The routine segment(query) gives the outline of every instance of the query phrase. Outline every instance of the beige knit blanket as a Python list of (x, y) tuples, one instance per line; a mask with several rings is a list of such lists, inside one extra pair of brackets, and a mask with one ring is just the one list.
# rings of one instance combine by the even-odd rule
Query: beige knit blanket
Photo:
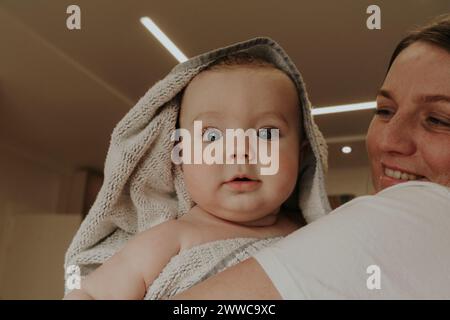
[(154, 300), (171, 297), (184, 291), (206, 279), (211, 276), (247, 259), (257, 252), (265, 247), (275, 243), (283, 237), (273, 237), (264, 239), (250, 238), (235, 238), (213, 241), (198, 245), (181, 252), (172, 258), (155, 281), (149, 286), (145, 299), (148, 300)]
[[(245, 51), (268, 60), (288, 74), (296, 86), (298, 92), (304, 127), (311, 146), (311, 151), (305, 154), (300, 168), (298, 193), (293, 205), (308, 223), (323, 216), (330, 210), (324, 186), (324, 173), (327, 161), (326, 144), (311, 115), (311, 107), (302, 78), (296, 67), (281, 47), (269, 38), (256, 38), (197, 56), (177, 66), (163, 79), (150, 88), (147, 92), (116, 126), (112, 134), (104, 169), (104, 181), (96, 200), (80, 227), (68, 249), (65, 258), (65, 269), (74, 264), (80, 268), (81, 276), (87, 275), (115, 253), (134, 235), (169, 219), (174, 219), (183, 215), (194, 205), (185, 187), (180, 166), (173, 164), (170, 156), (173, 144), (170, 138), (176, 124), (179, 108), (176, 96), (197, 74), (218, 58), (241, 51)], [(195, 251), (201, 256), (205, 251)], [(170, 292), (174, 292), (179, 289), (172, 288)], [(154, 288), (156, 293), (163, 290)]]

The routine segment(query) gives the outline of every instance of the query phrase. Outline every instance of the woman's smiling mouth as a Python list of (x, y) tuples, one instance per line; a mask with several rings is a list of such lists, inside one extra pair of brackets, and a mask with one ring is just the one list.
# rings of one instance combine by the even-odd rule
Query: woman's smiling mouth
[(411, 181), (430, 181), (426, 177), (406, 170), (395, 167), (389, 167), (382, 163), (382, 174), (380, 177), (380, 183), (384, 188), (390, 186), (400, 183)]
[(384, 174), (389, 177), (396, 179), (408, 181), (409, 180), (418, 180), (418, 177), (421, 177), (414, 174), (411, 174), (403, 171), (391, 169), (386, 167), (384, 169)]

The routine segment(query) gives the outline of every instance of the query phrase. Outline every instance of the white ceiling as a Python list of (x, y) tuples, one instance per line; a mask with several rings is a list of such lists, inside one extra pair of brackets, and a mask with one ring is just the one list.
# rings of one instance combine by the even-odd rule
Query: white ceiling
[[(395, 45), (412, 26), (422, 24), (437, 15), (450, 11), (449, 0), (375, 1), (381, 7), (382, 29), (371, 31), (366, 28), (366, 8), (374, 1), (297, 1), (262, 0), (230, 1), (192, 0), (188, 1), (136, 1), (79, 0), (75, 3), (81, 7), (82, 30), (71, 31), (66, 28), (66, 8), (74, 1), (56, 0), (1, 0), (0, 8), (0, 138), (70, 167), (88, 167), (102, 170), (110, 135), (114, 126), (152, 84), (164, 76), (176, 63), (175, 59), (157, 42), (139, 22), (141, 16), (150, 16), (187, 56), (193, 56), (212, 49), (257, 36), (271, 36), (288, 52), (304, 76), (312, 103), (317, 107), (374, 100), (375, 93), (382, 82), (389, 57)], [(371, 110), (340, 114), (316, 116), (317, 123), (330, 143), (330, 168), (365, 165), (367, 160), (363, 139), (372, 115)], [(343, 143), (353, 145), (354, 153), (345, 156), (339, 151)]]

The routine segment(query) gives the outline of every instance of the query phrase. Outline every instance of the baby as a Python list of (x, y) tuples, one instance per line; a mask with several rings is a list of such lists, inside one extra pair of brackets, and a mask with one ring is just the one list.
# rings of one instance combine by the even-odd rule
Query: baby
[[(293, 192), (296, 186), (303, 147), (308, 143), (302, 142), (301, 110), (296, 88), (289, 76), (269, 62), (246, 54), (235, 54), (221, 59), (197, 75), (178, 97), (181, 103), (178, 121), (179, 128), (187, 129), (193, 138), (206, 146), (225, 138), (225, 129), (255, 129), (260, 142), (270, 144), (278, 138), (279, 165), (278, 170), (274, 175), (261, 175), (261, 162), (249, 163), (257, 155), (247, 142), (244, 149), (237, 148), (229, 155), (235, 160), (233, 164), (188, 164), (182, 163), (183, 177), (188, 191), (195, 205), (183, 216), (162, 223), (136, 235), (117, 253), (81, 281), (81, 288), (72, 290), (64, 299), (142, 299), (151, 292), (153, 284), (172, 260), (184, 253), (207, 244), (235, 238), (274, 239), (283, 237), (301, 227), (304, 223), (299, 210), (290, 211), (283, 206)], [(202, 121), (202, 137), (195, 136), (194, 121)], [(278, 135), (274, 134), (274, 129), (278, 129)], [(242, 163), (236, 163), (240, 157)]]

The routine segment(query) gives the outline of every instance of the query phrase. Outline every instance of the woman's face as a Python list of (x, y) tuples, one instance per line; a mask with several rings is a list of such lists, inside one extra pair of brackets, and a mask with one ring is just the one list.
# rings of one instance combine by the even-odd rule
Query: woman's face
[(377, 96), (377, 110), (368, 130), (367, 141), (367, 148), (370, 161), (374, 187), (377, 192), (390, 186), (410, 180), (419, 180), (435, 182), (443, 185), (450, 186), (450, 53), (439, 47), (422, 42), (416, 42), (402, 51), (393, 63)]

